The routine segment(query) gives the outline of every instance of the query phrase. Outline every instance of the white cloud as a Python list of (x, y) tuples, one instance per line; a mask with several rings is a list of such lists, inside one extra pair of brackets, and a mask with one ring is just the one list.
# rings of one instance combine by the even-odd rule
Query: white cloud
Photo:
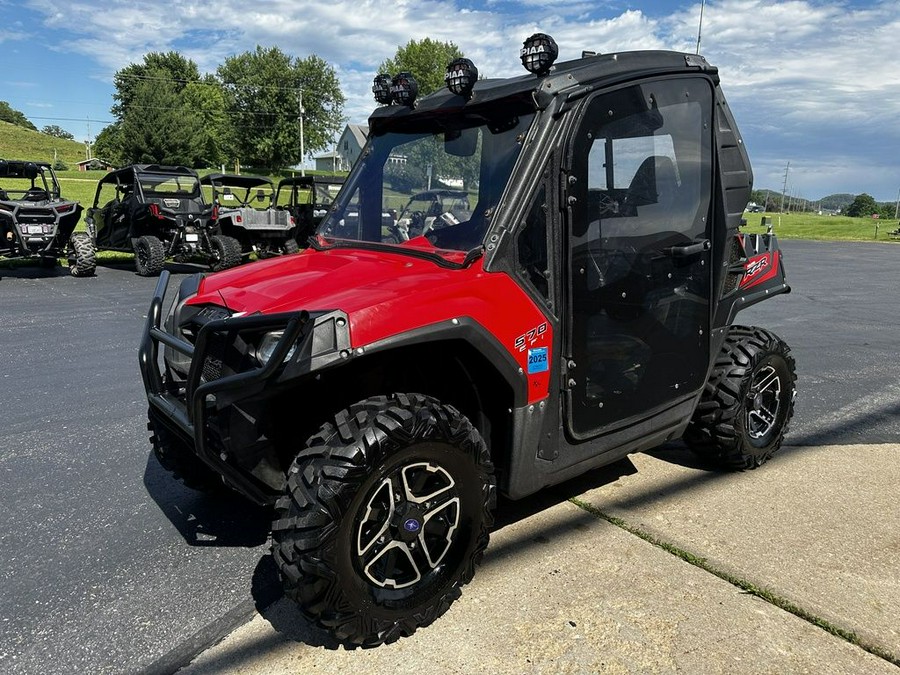
[[(185, 0), (179, 3), (120, 0), (31, 0), (29, 7), (43, 14), (45, 26), (67, 36), (54, 48), (89, 55), (111, 73), (151, 51), (177, 50), (197, 62), (202, 71), (211, 72), (229, 55), (272, 44), (299, 58), (314, 53), (335, 66), (347, 98), (345, 113), (353, 122), (363, 122), (373, 106), (369, 87), (378, 65), (411, 39), (430, 38), (455, 42), (475, 62), (484, 77), (512, 76), (522, 73), (517, 55), (523, 39), (534, 32), (548, 32), (559, 42), (561, 60), (579, 57), (582, 49), (609, 52), (637, 49), (671, 49), (694, 52), (701, 3), (675, 5), (676, 0), (644, 10), (623, 10), (621, 3), (554, 0), (487, 1), (476, 9), (462, 6), (466, 0), (336, 0), (325, 2), (278, 0), (249, 4), (236, 0)], [(900, 147), (900, 73), (894, 57), (900, 26), (896, 0), (882, 0), (860, 8), (844, 0), (711, 0), (705, 4), (701, 51), (719, 68), (725, 90), (757, 166), (757, 185), (775, 185), (787, 159), (793, 159), (800, 173), (803, 157), (820, 158), (821, 181), (810, 181), (811, 186), (858, 176), (881, 176), (882, 192), (888, 192), (886, 173), (897, 183), (897, 159), (870, 155)], [(25, 30), (14, 25), (0, 36), (0, 41), (23, 40)]]

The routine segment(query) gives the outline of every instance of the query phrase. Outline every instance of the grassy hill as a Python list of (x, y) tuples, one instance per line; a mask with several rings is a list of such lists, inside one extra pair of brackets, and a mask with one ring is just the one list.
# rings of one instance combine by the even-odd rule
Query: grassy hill
[(26, 160), (36, 160), (53, 162), (55, 149), (58, 158), (74, 169), (75, 163), (86, 158), (84, 143), (58, 138), (17, 126), (0, 120), (0, 158)]

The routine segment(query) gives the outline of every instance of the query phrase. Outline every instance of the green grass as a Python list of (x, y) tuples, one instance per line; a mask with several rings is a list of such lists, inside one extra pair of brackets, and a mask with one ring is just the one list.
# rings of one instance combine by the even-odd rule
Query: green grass
[(852, 218), (844, 216), (821, 216), (809, 213), (744, 213), (748, 225), (741, 229), (748, 233), (761, 233), (767, 230), (761, 223), (763, 216), (771, 218), (775, 234), (782, 239), (799, 239), (833, 241), (868, 241), (900, 243), (900, 239), (891, 238), (888, 233), (899, 228), (897, 220), (880, 220), (868, 218)]
[(79, 161), (86, 159), (86, 150), (84, 144), (80, 142), (58, 138), (20, 127), (4, 121), (0, 121), (0, 158), (7, 159), (54, 162), (54, 149), (57, 157), (72, 168)]

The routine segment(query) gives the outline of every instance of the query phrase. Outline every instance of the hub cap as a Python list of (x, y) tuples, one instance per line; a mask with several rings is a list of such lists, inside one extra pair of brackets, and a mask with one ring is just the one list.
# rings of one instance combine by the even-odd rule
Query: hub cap
[(765, 366), (756, 373), (747, 396), (748, 400), (747, 413), (747, 429), (751, 438), (760, 439), (770, 432), (776, 423), (781, 403), (781, 381), (774, 367), (770, 366)]
[(364, 507), (357, 531), (357, 553), (363, 573), (368, 581), (381, 588), (402, 589), (414, 585), (439, 566), (450, 548), (459, 522), (460, 502), (455, 482), (448, 472), (438, 465), (426, 461), (406, 465), (398, 468), (376, 485)]

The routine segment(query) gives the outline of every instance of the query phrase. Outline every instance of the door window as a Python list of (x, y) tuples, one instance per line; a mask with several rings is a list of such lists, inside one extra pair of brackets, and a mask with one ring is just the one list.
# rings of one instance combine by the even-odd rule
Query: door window
[(701, 387), (707, 369), (710, 282), (708, 217), (710, 205), (712, 92), (708, 81), (698, 78), (678, 78), (644, 83), (597, 96), (589, 102), (570, 151), (574, 203), (569, 218), (570, 301), (569, 350), (575, 364), (570, 377), (569, 420), (575, 435), (592, 435), (605, 428), (642, 417)]

